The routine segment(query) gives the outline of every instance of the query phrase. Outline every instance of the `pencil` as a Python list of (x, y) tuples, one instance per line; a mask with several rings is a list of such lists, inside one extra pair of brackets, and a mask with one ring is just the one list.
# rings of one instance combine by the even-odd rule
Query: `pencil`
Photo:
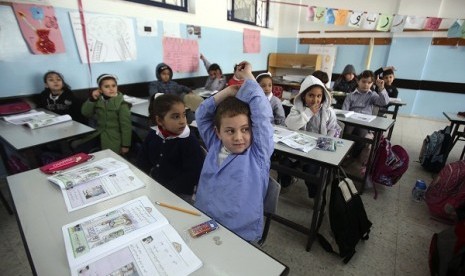
[(183, 212), (194, 215), (199, 216), (201, 216), (200, 212), (188, 210), (186, 209), (171, 205), (156, 201), (155, 203), (158, 205), (168, 208)]

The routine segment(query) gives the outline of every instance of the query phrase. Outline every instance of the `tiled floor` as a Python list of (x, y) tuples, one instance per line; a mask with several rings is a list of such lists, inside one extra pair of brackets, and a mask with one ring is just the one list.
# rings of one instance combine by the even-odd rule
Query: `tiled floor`
[[(391, 143), (402, 145), (408, 152), (410, 156), (410, 163), (409, 168), (398, 184), (393, 187), (379, 187), (377, 200), (373, 199), (373, 189), (367, 189), (362, 196), (369, 219), (374, 223), (369, 241), (358, 243), (357, 252), (348, 264), (344, 265), (340, 259), (324, 251), (318, 243), (314, 244), (310, 252), (305, 251), (306, 237), (302, 234), (273, 221), (266, 244), (261, 248), (269, 254), (290, 267), (290, 275), (428, 275), (427, 256), (430, 240), (433, 233), (444, 229), (448, 226), (430, 219), (426, 205), (422, 202), (414, 202), (411, 198), (411, 191), (416, 179), (422, 179), (429, 183), (432, 179), (432, 174), (423, 170), (417, 161), (423, 138), (428, 134), (447, 125), (446, 121), (433, 121), (416, 118), (398, 117)], [(19, 233), (15, 217), (8, 215), (4, 208), (0, 205), (0, 275), (31, 275), (25, 251)], [(308, 199), (305, 185), (300, 180), (286, 193), (281, 195), (278, 209), (282, 215), (297, 222), (308, 225), (314, 200)], [(450, 154), (448, 162), (458, 160), (464, 144), (460, 141)], [(8, 194), (4, 179), (0, 184), (4, 194)], [(321, 233), (328, 235), (325, 230), (328, 226), (322, 225)]]

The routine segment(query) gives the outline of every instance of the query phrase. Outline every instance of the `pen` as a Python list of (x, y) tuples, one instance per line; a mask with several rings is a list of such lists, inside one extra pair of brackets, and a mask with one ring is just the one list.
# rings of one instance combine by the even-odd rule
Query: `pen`
[(172, 209), (183, 212), (194, 215), (198, 216), (202, 215), (199, 212), (195, 211), (188, 210), (186, 209), (171, 205), (156, 201), (155, 202), (156, 204), (164, 207)]

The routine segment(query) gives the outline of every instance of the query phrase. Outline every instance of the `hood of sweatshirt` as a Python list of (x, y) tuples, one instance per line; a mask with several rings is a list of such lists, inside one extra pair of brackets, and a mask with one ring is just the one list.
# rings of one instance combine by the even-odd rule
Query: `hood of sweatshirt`
[(301, 86), (300, 90), (298, 94), (294, 99), (294, 106), (295, 104), (297, 109), (298, 108), (302, 110), (305, 105), (302, 101), (301, 96), (301, 94), (305, 92), (310, 88), (314, 86), (320, 86), (323, 90), (323, 91), (325, 98), (321, 103), (323, 107), (329, 108), (331, 105), (331, 95), (324, 84), (318, 79), (315, 77), (310, 75), (305, 78), (301, 85)]
[(170, 80), (172, 80), (173, 74), (172, 68), (166, 64), (164, 63), (159, 63), (156, 68), (155, 73), (156, 77), (158, 81), (161, 81), (161, 75), (160, 75), (163, 70), (168, 69), (170, 73)]

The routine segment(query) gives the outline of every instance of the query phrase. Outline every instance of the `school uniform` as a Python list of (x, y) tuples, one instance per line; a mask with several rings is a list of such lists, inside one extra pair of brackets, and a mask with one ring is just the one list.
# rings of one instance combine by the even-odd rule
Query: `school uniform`
[[(157, 65), (155, 72), (157, 80), (149, 83), (149, 94), (152, 98), (156, 93), (173, 94), (177, 95), (181, 98), (192, 90), (188, 87), (180, 84), (172, 80), (173, 74), (171, 67), (164, 63), (161, 63)], [(161, 81), (161, 72), (166, 69), (170, 71), (170, 77), (168, 82)]]
[(40, 93), (38, 101), (38, 107), (44, 108), (60, 115), (64, 115), (66, 114), (71, 115), (72, 119), (83, 123), (86, 121), (83, 117), (81, 113), (81, 103), (75, 96), (71, 90), (65, 90), (58, 96), (53, 96), (50, 91), (50, 89), (45, 89)]
[(384, 106), (389, 103), (389, 97), (385, 88), (381, 92), (377, 93), (371, 90), (367, 92), (361, 92), (357, 89), (353, 92), (348, 94), (345, 99), (342, 108), (344, 110), (348, 110), (360, 113), (367, 114), (372, 114), (373, 105)]
[(269, 94), (271, 95), (267, 96), (270, 102), (272, 109), (273, 114), (273, 118), (272, 123), (276, 125), (284, 125), (285, 117), (285, 115), (284, 108), (283, 108), (281, 100), (275, 96), (271, 93)]
[(204, 159), (204, 154), (196, 137), (190, 130), (187, 125), (185, 129), (179, 136), (164, 137), (158, 127), (153, 127), (149, 132), (141, 148), (137, 161), (137, 166), (158, 182), (171, 191), (176, 194), (192, 195), (194, 192), (194, 188), (198, 183)]
[[(268, 187), (270, 164), (270, 159), (274, 149), (273, 136), (273, 128), (271, 124), (272, 114), (271, 106), (262, 89), (254, 80), (246, 80), (236, 95), (237, 98), (249, 104), (251, 112), (252, 128), (252, 139), (250, 147), (241, 154), (225, 154), (222, 143), (217, 136), (214, 130), (213, 121), (216, 109), (214, 97), (210, 97), (202, 103), (196, 112), (196, 119), (201, 137), (208, 148), (208, 153), (205, 160), (198, 187), (195, 206), (246, 240), (255, 241), (260, 239), (263, 229), (263, 202)], [(222, 157), (226, 158), (220, 164), (218, 159)]]
[[(226, 85), (226, 80), (224, 76), (223, 75), (220, 79), (216, 78), (211, 78), (209, 75), (205, 84), (205, 88), (206, 90), (215, 91), (221, 91)], [(207, 71), (208, 73), (208, 70), (211, 64), (209, 61), (204, 58), (203, 61), (205, 68)]]

